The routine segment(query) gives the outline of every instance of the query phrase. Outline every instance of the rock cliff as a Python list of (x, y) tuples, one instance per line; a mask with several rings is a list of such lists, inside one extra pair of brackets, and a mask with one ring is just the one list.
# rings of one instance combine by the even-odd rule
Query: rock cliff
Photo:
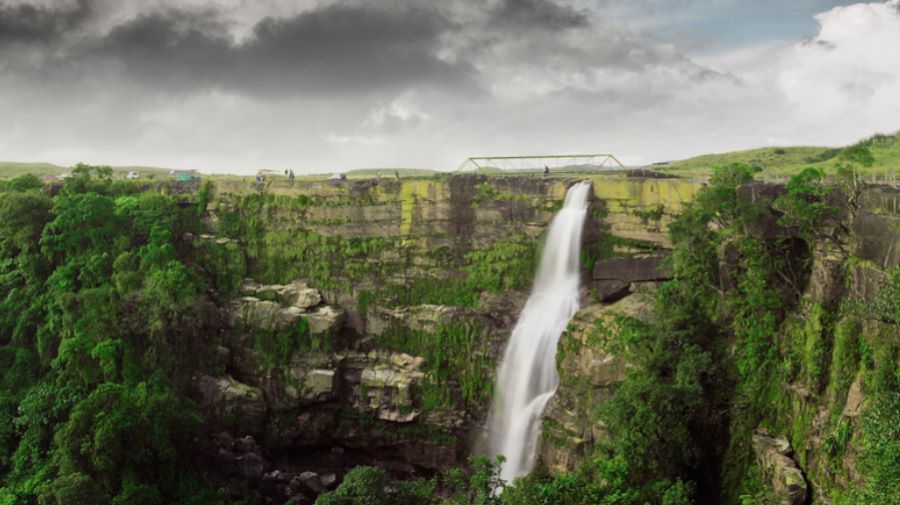
[[(275, 184), (263, 188), (235, 182), (217, 182), (209, 205), (207, 238), (239, 248), (245, 266), (245, 281), (224, 306), (231, 328), (221, 342), (222, 374), (195, 378), (197, 397), (206, 414), (215, 453), (234, 455), (234, 440), (249, 436), (264, 472), (230, 474), (234, 486), (249, 488), (277, 470), (281, 488), (301, 492), (287, 485), (304, 471), (340, 473), (359, 463), (377, 464), (409, 476), (446, 469), (463, 461), (477, 442), (488, 402), (496, 360), (528, 292), (543, 233), (571, 181), (566, 179), (452, 176), (406, 181)], [(674, 180), (595, 175), (589, 223), (585, 230), (584, 266), (586, 282), (585, 299), (606, 297), (603, 272), (617, 271), (618, 266), (600, 267), (604, 259), (650, 256), (626, 277), (613, 279), (619, 292), (640, 291), (657, 277), (658, 253), (667, 246), (665, 227), (671, 215), (692, 198), (701, 183)], [(606, 375), (601, 364), (592, 374)]]
[[(491, 393), (493, 369), (529, 289), (543, 232), (572, 180), (536, 177), (489, 177), (470, 175), (398, 181), (280, 183), (261, 188), (235, 181), (217, 182), (208, 208), (207, 233), (241, 255), (245, 282), (222, 302), (229, 325), (217, 351), (221, 374), (195, 377), (196, 398), (206, 414), (214, 472), (235, 489), (265, 489), (301, 503), (333, 484), (347, 469), (358, 464), (377, 464), (401, 476), (426, 475), (457, 465), (477, 446)], [(810, 247), (811, 264), (797, 308), (785, 316), (778, 352), (798, 356), (791, 380), (778, 385), (772, 410), (760, 419), (758, 434), (741, 441), (744, 460), (756, 459), (764, 480), (788, 503), (802, 503), (806, 495), (822, 501), (854, 484), (855, 440), (859, 437), (858, 415), (867, 408), (864, 358), (846, 364), (844, 347), (872, 340), (898, 340), (896, 324), (868, 315), (836, 317), (835, 308), (846, 300), (876, 305), (887, 272), (900, 262), (897, 190), (866, 187), (853, 205), (841, 202), (844, 226)], [(583, 304), (558, 346), (559, 390), (546, 409), (539, 463), (553, 473), (573, 471), (607, 436), (596, 410), (614, 394), (630, 367), (615, 342), (624, 318), (651, 319), (654, 293), (670, 277), (668, 224), (704, 184), (687, 180), (595, 175), (583, 250)], [(793, 238), (797, 231), (780, 227), (771, 202), (784, 188), (755, 182), (741, 189), (741, 198), (769, 209), (750, 234)], [(741, 251), (724, 243), (719, 253), (722, 290), (736, 289), (728, 280), (743, 268)], [(841, 436), (840, 456), (823, 457), (837, 436)]]

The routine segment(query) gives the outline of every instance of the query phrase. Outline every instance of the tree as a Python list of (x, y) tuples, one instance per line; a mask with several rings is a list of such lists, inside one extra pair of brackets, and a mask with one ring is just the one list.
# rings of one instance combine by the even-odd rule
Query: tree
[(23, 192), (31, 190), (40, 189), (43, 187), (43, 182), (36, 175), (30, 174), (25, 174), (8, 181), (6, 185), (6, 191), (11, 192)]
[(875, 159), (869, 148), (863, 144), (858, 144), (842, 149), (839, 157), (848, 164), (859, 165), (865, 167), (870, 167), (874, 165)]
[(435, 505), (440, 503), (435, 495), (436, 487), (434, 480), (392, 481), (385, 471), (375, 467), (359, 466), (350, 471), (336, 490), (319, 496), (315, 503), (317, 505)]
[(29, 192), (27, 193), (10, 193), (0, 194), (0, 256), (8, 258), (15, 257), (21, 252), (38, 252), (38, 243), (45, 225), (50, 221), (52, 204), (50, 198), (40, 193)]
[(825, 174), (821, 169), (810, 167), (803, 169), (800, 173), (790, 177), (785, 187), (786, 192), (774, 200), (772, 206), (783, 214), (778, 221), (779, 225), (796, 229), (798, 233), (809, 241), (813, 240), (819, 235), (819, 231), (826, 220), (837, 216), (838, 209), (829, 203), (831, 191), (824, 183)]

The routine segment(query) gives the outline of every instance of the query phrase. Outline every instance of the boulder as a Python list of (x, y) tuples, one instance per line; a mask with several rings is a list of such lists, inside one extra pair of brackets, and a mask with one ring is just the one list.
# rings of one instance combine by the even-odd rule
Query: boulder
[(752, 445), (761, 474), (769, 483), (780, 504), (785, 505), (801, 505), (805, 503), (808, 493), (808, 486), (801, 470), (790, 456), (792, 452), (789, 442), (783, 437), (773, 438), (764, 433), (755, 433), (752, 438)]
[(343, 325), (346, 315), (342, 308), (325, 305), (318, 308), (313, 312), (301, 314), (302, 316), (308, 322), (310, 333), (315, 334), (322, 334), (328, 332), (335, 332)]

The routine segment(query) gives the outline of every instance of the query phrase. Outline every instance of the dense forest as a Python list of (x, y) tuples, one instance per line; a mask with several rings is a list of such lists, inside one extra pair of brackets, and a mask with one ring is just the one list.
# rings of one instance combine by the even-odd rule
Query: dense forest
[[(604, 346), (629, 363), (627, 374), (610, 399), (592, 413), (607, 431), (573, 473), (551, 474), (539, 466), (530, 476), (509, 484), (497, 479), (497, 461), (475, 456), (459, 467), (409, 479), (370, 465), (353, 468), (332, 491), (318, 495), (316, 505), (477, 504), (541, 505), (738, 503), (742, 505), (776, 503), (750, 446), (755, 430), (794, 434), (793, 442), (803, 438), (804, 425), (786, 425), (787, 412), (798, 408), (786, 394), (784, 384), (804, 384), (810, 399), (834, 407), (824, 415), (824, 453), (815, 456), (816, 480), (838, 504), (899, 503), (900, 475), (900, 267), (887, 268), (871, 301), (851, 295), (811, 298), (822, 256), (834, 260), (829, 282), (847, 285), (853, 269), (866, 261), (853, 255), (851, 221), (859, 206), (860, 183), (855, 169), (870, 162), (864, 148), (846, 153), (838, 178), (827, 181), (821, 171), (809, 168), (794, 176), (768, 200), (749, 199), (744, 190), (759, 169), (744, 163), (721, 167), (669, 226), (672, 278), (656, 289), (650, 319), (620, 318), (604, 335)], [(248, 269), (235, 258), (235, 244), (193, 240), (206, 231), (212, 184), (185, 193), (113, 179), (108, 168), (78, 165), (61, 185), (49, 186), (29, 174), (1, 183), (0, 204), (0, 505), (286, 503), (263, 495), (237, 496), (216, 479), (203, 441), (211, 434), (190, 390), (198, 373), (216, 374), (223, 366), (214, 351), (229, 326), (228, 302), (237, 295)], [(479, 257), (469, 255), (468, 279), (445, 302), (475, 305), (461, 294), (467, 290), (501, 291), (534, 264), (508, 260), (516, 272), (477, 268)], [(840, 413), (856, 378), (865, 386), (863, 416), (850, 419)], [(245, 248), (248, 224), (238, 212), (222, 225)], [(853, 445), (855, 475), (838, 485), (849, 445)], [(469, 400), (483, 402), (489, 387), (479, 387)], [(302, 328), (282, 338), (308, 338), (308, 329)], [(322, 255), (310, 241), (304, 255)], [(305, 349), (288, 342), (292, 354)], [(302, 276), (305, 263), (292, 266)], [(408, 291), (394, 296), (422, 297)], [(523, 257), (518, 248), (509, 257)]]

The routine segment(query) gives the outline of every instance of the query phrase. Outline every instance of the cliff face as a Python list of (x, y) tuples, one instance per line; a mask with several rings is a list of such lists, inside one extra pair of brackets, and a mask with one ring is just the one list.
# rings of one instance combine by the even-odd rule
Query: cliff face
[[(196, 378), (196, 396), (205, 410), (218, 471), (238, 488), (252, 489), (266, 477), (283, 495), (296, 497), (310, 490), (291, 480), (300, 472), (339, 473), (356, 464), (375, 463), (408, 475), (445, 469), (461, 463), (476, 443), (491, 394), (493, 369), (528, 292), (545, 228), (562, 201), (570, 179), (455, 176), (440, 179), (405, 181), (275, 184), (261, 188), (237, 181), (217, 183), (208, 208), (208, 235), (196, 238), (229, 247), (235, 257), (228, 261), (244, 265), (246, 280), (224, 310), (232, 324), (220, 344), (221, 375)], [(583, 256), (586, 280), (598, 260), (654, 254), (668, 246), (665, 227), (672, 214), (691, 198), (701, 184), (677, 180), (596, 176)], [(584, 300), (601, 297), (602, 286), (587, 283)], [(246, 460), (258, 462), (247, 470)]]
[[(550, 178), (466, 176), (403, 181), (273, 184), (260, 187), (236, 180), (216, 183), (208, 209), (208, 235), (196, 238), (225, 246), (246, 277), (223, 310), (231, 324), (216, 350), (221, 374), (195, 378), (196, 393), (210, 428), (211, 472), (238, 490), (262, 489), (303, 502), (354, 464), (377, 464), (403, 475), (426, 474), (460, 464), (476, 445), (491, 396), (493, 369), (530, 287), (544, 229), (561, 203), (570, 180)], [(874, 312), (837, 310), (851, 303), (876, 306), (882, 298), (885, 279), (900, 261), (897, 191), (884, 188), (865, 188), (856, 202), (841, 202), (843, 228), (809, 244), (811, 260), (797, 299), (779, 325), (775, 351), (789, 370), (777, 378), (765, 411), (750, 413), (757, 435), (722, 442), (731, 456), (745, 462), (759, 460), (760, 479), (786, 496), (810, 495), (824, 502), (859, 479), (854, 460), (860, 444), (860, 417), (867, 407), (866, 389), (885, 342), (898, 342), (897, 325)], [(617, 337), (624, 319), (652, 320), (654, 295), (660, 283), (670, 278), (668, 224), (703, 185), (696, 181), (595, 175), (583, 250), (583, 304), (558, 346), (559, 391), (547, 408), (541, 442), (541, 464), (553, 473), (571, 471), (601, 447), (607, 435), (598, 413), (633, 367), (625, 358)], [(741, 189), (741, 198), (769, 209), (749, 235), (795, 239), (796, 231), (779, 227), (771, 202), (784, 188), (753, 184)], [(726, 244), (719, 250), (723, 297), (737, 287), (728, 284), (729, 272), (741, 272), (748, 258)], [(786, 467), (789, 460), (804, 479)]]
[[(753, 182), (738, 189), (739, 199), (763, 208), (763, 214), (744, 232), (751, 238), (782, 240), (810, 250), (804, 273), (798, 273), (797, 299), (779, 304), (786, 311), (772, 338), (772, 347), (764, 350), (780, 363), (774, 373), (759, 369), (759, 381), (770, 382), (764, 404), (744, 406), (739, 416), (731, 421), (732, 440), (709, 441), (723, 446), (725, 461), (735, 466), (750, 465), (763, 490), (754, 499), (762, 503), (830, 503), (863, 487), (866, 479), (857, 462), (872, 436), (864, 433), (863, 424), (885, 414), (871, 414), (879, 400), (875, 398), (879, 374), (889, 373), (900, 342), (900, 327), (895, 312), (898, 302), (897, 283), (900, 246), (900, 191), (885, 187), (864, 187), (854, 200), (834, 200), (840, 214), (833, 227), (812, 238), (776, 224), (781, 213), (773, 208), (773, 202), (786, 188)], [(607, 300), (582, 307), (558, 345), (558, 362), (561, 384), (545, 415), (541, 451), (542, 464), (553, 474), (573, 471), (581, 462), (599, 452), (608, 436), (598, 414), (633, 367), (622, 356), (623, 343), (618, 337), (623, 319), (651, 320), (653, 316), (654, 295), (658, 282), (672, 275), (650, 258), (639, 260), (607, 260), (594, 264), (593, 283), (607, 292)], [(733, 242), (725, 242), (718, 251), (722, 299), (737, 295), (742, 288), (738, 280), (749, 259)], [(726, 462), (722, 480), (733, 488), (722, 493), (735, 500), (740, 477), (735, 477)], [(741, 351), (732, 347), (724, 359), (731, 360)]]

